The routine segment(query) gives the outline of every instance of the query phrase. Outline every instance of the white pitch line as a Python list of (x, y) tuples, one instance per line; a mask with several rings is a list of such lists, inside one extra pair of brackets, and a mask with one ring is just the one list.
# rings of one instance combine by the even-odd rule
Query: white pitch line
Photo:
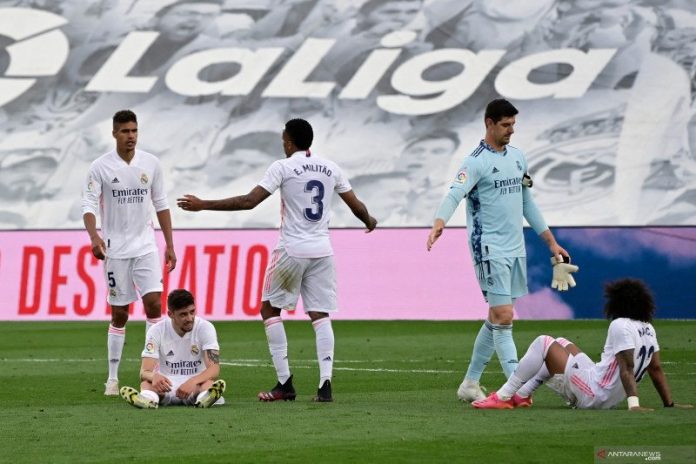
[[(404, 369), (382, 368), (364, 368), (344, 367), (334, 366), (334, 370), (343, 371), (382, 372), (395, 373), (456, 373), (461, 373), (459, 371), (428, 369)], [(42, 363), (55, 363), (59, 362), (72, 363), (97, 362), (102, 362), (102, 360), (92, 359), (58, 358), (14, 358), (10, 359), (2, 359), (0, 362)], [(242, 360), (222, 361), (219, 364), (228, 366), (237, 367), (265, 368), (273, 366), (271, 361), (264, 361), (252, 359)], [(304, 369), (316, 369), (317, 360), (298, 360), (293, 363), (293, 368)], [(370, 362), (374, 363), (376, 361), (337, 361), (337, 363), (364, 362)], [(122, 360), (128, 362), (137, 362), (141, 360), (131, 358)]]
[[(347, 367), (334, 366), (333, 370), (340, 371), (373, 372), (419, 374), (461, 374), (463, 370), (414, 369), (376, 368), (369, 368)], [(6, 358), (0, 360), (0, 362), (43, 363), (56, 363), (60, 362), (69, 363), (104, 362), (100, 359), (68, 358)], [(271, 361), (256, 359), (235, 359), (228, 361), (221, 361), (219, 364), (234, 367), (267, 368), (272, 367)], [(292, 362), (292, 367), (299, 369), (316, 369), (317, 361), (313, 359), (300, 359)], [(337, 360), (335, 364), (350, 363), (368, 362), (373, 364), (383, 362), (393, 363), (399, 361), (373, 360)], [(674, 373), (667, 372), (666, 375), (685, 375), (689, 376), (696, 375), (696, 372)], [(128, 362), (139, 362), (141, 358), (128, 358), (122, 360)], [(488, 369), (487, 373), (502, 373), (502, 371), (492, 370)], [(408, 360), (410, 362), (424, 362), (426, 361)], [(665, 364), (680, 364), (675, 362), (664, 363)], [(686, 362), (681, 364), (696, 364), (692, 362)], [(467, 364), (469, 360), (464, 360), (463, 365)]]
[[(426, 369), (404, 369), (382, 368), (364, 368), (338, 367), (334, 366), (332, 370), (343, 371), (379, 372), (398, 373), (433, 373), (437, 374), (442, 373), (460, 373), (460, 371)], [(271, 363), (261, 364), (242, 363), (232, 362), (225, 362), (221, 361), (219, 364), (236, 367), (255, 367), (259, 368), (264, 367), (269, 367)], [(308, 369), (316, 369), (316, 365), (299, 365), (293, 363), (292, 368)]]
[[(101, 361), (101, 359), (93, 358), (0, 358), (0, 362), (84, 362)], [(372, 364), (379, 363), (418, 363), (429, 362), (432, 360), (420, 360), (416, 359), (402, 360), (369, 359), (357, 360), (353, 360), (337, 359), (335, 363), (343, 364), (353, 363), (357, 364), (364, 363), (368, 363)], [(225, 362), (238, 363), (272, 363), (269, 359), (241, 359), (232, 359)], [(664, 365), (696, 365), (696, 362), (684, 362), (660, 361)], [(466, 359), (458, 360), (446, 360), (442, 359), (437, 361), (443, 363), (462, 363), (462, 365), (468, 364), (470, 360)], [(295, 359), (296, 362), (317, 363), (317, 359)], [(140, 361), (140, 358), (128, 358), (123, 361)]]

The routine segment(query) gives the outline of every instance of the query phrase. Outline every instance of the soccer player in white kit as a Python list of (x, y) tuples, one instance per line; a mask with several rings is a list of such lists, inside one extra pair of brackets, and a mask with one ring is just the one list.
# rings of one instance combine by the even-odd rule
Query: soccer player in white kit
[(127, 402), (135, 407), (148, 409), (156, 408), (160, 405), (194, 405), (198, 407), (209, 407), (215, 404), (224, 404), (225, 381), (218, 378), (220, 373), (219, 356), (219, 346), (215, 329), (212, 323), (196, 316), (196, 309), (193, 295), (184, 288), (171, 291), (167, 299), (168, 317), (154, 325), (147, 332), (140, 371), (141, 391), (128, 386), (121, 387), (120, 394)]
[(279, 241), (266, 270), (261, 311), (271, 355), (278, 381), (273, 389), (259, 393), (260, 401), (294, 400), (296, 395), (289, 366), (286, 334), (280, 314), (282, 309), (293, 308), (301, 295), (305, 311), (311, 319), (316, 335), (316, 345), (320, 374), (319, 386), (315, 401), (328, 402), (333, 400), (331, 382), (334, 357), (334, 335), (329, 315), (337, 310), (335, 268), (328, 228), (332, 204), (332, 194), (334, 190), (370, 232), (376, 227), (377, 222), (354, 193), (349, 182), (337, 164), (310, 152), (313, 136), (312, 126), (304, 119), (292, 119), (286, 123), (282, 136), (283, 147), (286, 158), (276, 161), (269, 167), (260, 183), (247, 194), (220, 200), (203, 200), (189, 194), (177, 200), (178, 206), (187, 211), (214, 210), (230, 211), (252, 209), (278, 189), (281, 193), (281, 221)]
[[(108, 329), (107, 343), (108, 351), (108, 376), (105, 386), (105, 395), (115, 396), (119, 395), (118, 380), (118, 371), (125, 339), (125, 326), (129, 316), (128, 307), (141, 296), (146, 316), (146, 330), (161, 319), (162, 268), (155, 240), (151, 209), (153, 204), (166, 244), (165, 258), (168, 271), (172, 271), (177, 264), (173, 245), (171, 216), (164, 186), (162, 170), (158, 159), (152, 154), (136, 149), (138, 130), (137, 117), (131, 110), (121, 110), (113, 116), (113, 136), (116, 141), (116, 149), (96, 159), (91, 165), (82, 193), (82, 208), (84, 225), (90, 237), (93, 256), (104, 261), (104, 270), (108, 291), (108, 301), (111, 306), (111, 323)], [(96, 219), (98, 210), (101, 218), (101, 237), (97, 230)]]
[(691, 408), (692, 404), (674, 404), (666, 377), (660, 363), (659, 347), (655, 330), (651, 323), (655, 309), (652, 294), (642, 280), (624, 279), (605, 285), (605, 315), (611, 321), (600, 361), (596, 364), (575, 345), (563, 338), (554, 338), (547, 335), (540, 336), (533, 341), (513, 374), (501, 388), (484, 399), (472, 402), (472, 406), (481, 409), (511, 409), (517, 406), (514, 396), (528, 397), (537, 388), (545, 382), (564, 397), (572, 407), (580, 409), (606, 409), (614, 407), (626, 398), (629, 410), (652, 411), (639, 405), (637, 385), (647, 371), (665, 407)]

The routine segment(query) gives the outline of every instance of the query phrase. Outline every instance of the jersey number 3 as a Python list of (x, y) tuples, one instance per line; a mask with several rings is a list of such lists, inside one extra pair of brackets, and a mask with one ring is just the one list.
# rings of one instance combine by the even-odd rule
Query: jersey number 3
[(323, 215), (323, 200), (325, 191), (323, 183), (317, 180), (311, 180), (306, 183), (304, 190), (306, 192), (311, 193), (311, 199), (312, 207), (304, 209), (304, 217), (308, 220), (314, 222), (320, 221)]

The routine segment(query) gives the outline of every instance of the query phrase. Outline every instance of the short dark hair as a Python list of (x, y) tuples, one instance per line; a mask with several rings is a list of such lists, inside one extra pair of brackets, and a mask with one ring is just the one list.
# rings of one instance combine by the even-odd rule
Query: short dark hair
[(604, 308), (604, 312), (607, 319), (612, 320), (619, 318), (628, 318), (645, 322), (651, 322), (655, 312), (655, 305), (653, 296), (649, 288), (643, 281), (636, 279), (622, 279), (605, 284), (604, 290), (604, 294), (606, 301)]
[(485, 112), (484, 121), (487, 119), (491, 119), (495, 123), (496, 123), (505, 117), (511, 117), (517, 115), (519, 112), (508, 100), (504, 99), (496, 99), (488, 103)]
[(296, 119), (292, 119), (286, 122), (285, 127), (285, 132), (298, 149), (303, 150), (308, 150), (311, 146), (313, 139), (313, 131), (311, 125), (306, 120), (297, 118)]
[(118, 125), (130, 122), (135, 122), (137, 125), (137, 119), (136, 115), (133, 111), (129, 110), (120, 110), (115, 113), (113, 117), (113, 126), (115, 130)]
[(169, 311), (175, 311), (183, 309), (195, 303), (193, 295), (189, 291), (185, 289), (175, 289), (170, 292), (167, 298), (167, 306)]

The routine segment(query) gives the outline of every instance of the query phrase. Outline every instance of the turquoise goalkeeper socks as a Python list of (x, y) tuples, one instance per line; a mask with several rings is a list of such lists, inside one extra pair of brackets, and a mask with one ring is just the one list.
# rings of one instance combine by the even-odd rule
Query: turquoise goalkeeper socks
[(471, 380), (478, 382), (485, 368), (495, 352), (495, 348), (493, 334), (492, 325), (487, 319), (481, 327), (475, 340), (472, 358), (467, 370), (465, 378)]
[(517, 367), (518, 363), (517, 351), (512, 334), (512, 324), (508, 325), (501, 325), (491, 324), (493, 333), (492, 337), (497, 355), (505, 376), (506, 378), (510, 377)]

